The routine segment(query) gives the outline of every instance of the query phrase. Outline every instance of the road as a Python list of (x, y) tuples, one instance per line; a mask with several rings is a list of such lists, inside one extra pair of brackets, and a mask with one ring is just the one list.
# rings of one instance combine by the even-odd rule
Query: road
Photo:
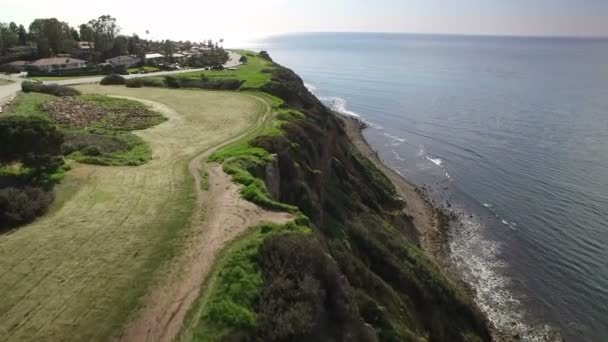
[[(21, 84), (25, 79), (18, 77), (1, 75), (0, 78), (7, 79), (14, 82), (6, 85), (0, 86), (0, 114), (2, 111), (2, 107), (11, 101), (21, 89)], [(75, 85), (81, 84), (96, 83), (100, 82), (105, 75), (100, 76), (96, 76), (53, 81), (45, 81), (46, 84)], [(140, 74), (124, 75), (123, 77), (127, 79), (139, 77), (164, 76), (201, 71), (206, 70), (203, 68), (197, 68), (195, 69), (189, 69), (157, 72), (148, 74)], [(238, 66), (241, 55), (232, 51), (228, 51), (229, 55), (229, 60), (224, 65), (225, 68), (229, 68)]]

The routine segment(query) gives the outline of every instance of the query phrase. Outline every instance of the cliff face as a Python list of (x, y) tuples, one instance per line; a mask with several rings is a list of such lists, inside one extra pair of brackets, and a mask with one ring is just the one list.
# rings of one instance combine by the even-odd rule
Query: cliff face
[[(395, 188), (385, 176), (351, 144), (341, 119), (333, 114), (313, 95), (306, 89), (301, 79), (289, 69), (278, 67), (273, 74), (272, 81), (261, 89), (280, 98), (291, 108), (299, 111), (306, 116), (302, 119), (294, 119), (284, 125), (282, 135), (260, 137), (252, 141), (254, 145), (276, 155), (276, 162), (259, 171), (258, 177), (265, 180), (269, 190), (279, 201), (296, 206), (311, 219), (315, 230), (316, 240), (337, 266), (340, 276), (350, 289), (347, 293), (356, 308), (354, 314), (373, 328), (378, 339), (396, 341), (418, 340), (441, 341), (491, 341), (488, 328), (483, 318), (465, 296), (452, 285), (437, 267), (418, 247), (418, 238), (411, 219), (401, 211), (407, 204), (396, 195)], [(330, 334), (338, 339), (345, 339), (346, 335)]]

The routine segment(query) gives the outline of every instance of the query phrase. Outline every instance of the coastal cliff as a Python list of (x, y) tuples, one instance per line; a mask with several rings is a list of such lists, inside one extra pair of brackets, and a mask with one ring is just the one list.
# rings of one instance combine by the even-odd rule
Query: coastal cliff
[[(421, 235), (408, 211), (408, 199), (402, 197), (389, 178), (353, 144), (347, 133), (345, 121), (329, 110), (306, 89), (302, 80), (291, 70), (279, 66), (273, 71), (271, 81), (263, 86), (262, 90), (283, 100), (283, 106), (304, 114), (300, 119), (293, 119), (282, 125), (283, 134), (257, 137), (250, 144), (265, 150), (274, 156), (273, 166), (257, 170), (256, 176), (265, 181), (276, 200), (296, 207), (309, 218), (314, 232), (312, 237), (303, 238), (301, 243), (290, 240), (281, 241), (291, 246), (313, 244), (329, 257), (324, 261), (323, 272), (313, 271), (316, 281), (322, 283), (331, 277), (333, 285), (320, 285), (325, 290), (323, 300), (313, 306), (315, 310), (303, 310), (311, 315), (311, 323), (306, 329), (294, 330), (289, 339), (304, 339), (313, 337), (331, 340), (444, 341), (490, 341), (491, 337), (487, 323), (469, 299), (445, 276), (443, 272), (421, 249)], [(298, 269), (296, 265), (304, 265), (297, 247), (273, 258), (294, 266), (288, 279), (295, 282), (308, 280), (305, 267)], [(296, 303), (317, 300), (312, 298), (287, 298), (285, 293), (274, 300)], [(271, 245), (278, 249), (279, 241), (262, 246), (260, 254)], [(284, 312), (274, 312), (279, 320)]]
[(437, 262), (442, 263), (442, 217), (426, 201), (420, 191), (380, 163), (361, 135), (359, 123), (335, 114), (310, 93), (299, 76), (292, 71), (273, 62), (267, 54), (244, 52), (251, 60), (265, 66), (261, 70), (264, 80), (259, 87), (242, 87), (240, 91), (252, 91), (249, 95), (263, 100), (272, 113), (272, 119), (249, 136), (212, 154), (208, 161), (221, 163), (223, 170), (241, 185), (241, 196), (267, 209), (285, 211), (293, 215), (294, 220), (284, 225), (265, 224), (251, 229), (225, 250), (213, 273), (204, 285), (201, 297), (193, 307), (180, 335), (181, 341), (213, 341), (218, 340), (265, 341), (492, 341), (489, 324), (466, 293), (449, 278)]

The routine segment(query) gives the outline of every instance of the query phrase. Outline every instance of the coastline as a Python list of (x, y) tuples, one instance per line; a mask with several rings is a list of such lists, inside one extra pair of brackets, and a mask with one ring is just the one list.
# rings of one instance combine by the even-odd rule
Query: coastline
[(395, 171), (383, 163), (378, 154), (365, 139), (362, 131), (368, 127), (363, 121), (356, 117), (334, 112), (344, 123), (344, 128), (352, 144), (380, 170), (391, 182), (395, 187), (396, 191), (406, 204), (404, 212), (411, 217), (418, 234), (421, 249), (433, 260), (437, 263), (442, 272), (449, 278), (456, 287), (463, 291), (469, 301), (483, 316), (491, 332), (494, 341), (509, 341), (513, 334), (499, 330), (490, 322), (487, 316), (479, 307), (474, 299), (475, 289), (464, 281), (451, 261), (449, 242), (450, 238), (450, 222), (455, 219), (446, 212), (432, 203), (424, 189), (411, 183)]

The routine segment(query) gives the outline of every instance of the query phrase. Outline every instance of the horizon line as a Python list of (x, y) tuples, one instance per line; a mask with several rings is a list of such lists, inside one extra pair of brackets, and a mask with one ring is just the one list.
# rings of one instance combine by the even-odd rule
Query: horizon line
[(443, 36), (479, 37), (510, 38), (549, 38), (558, 39), (562, 38), (575, 39), (608, 39), (608, 34), (604, 35), (573, 35), (561, 34), (557, 35), (545, 34), (502, 34), (480, 33), (450, 33), (418, 32), (396, 31), (342, 31), (338, 30), (334, 31), (324, 31), (297, 31), (277, 33), (277, 32), (269, 34), (272, 35), (285, 35), (308, 34), (334, 34), (338, 33), (345, 34), (384, 34), (407, 35)]

